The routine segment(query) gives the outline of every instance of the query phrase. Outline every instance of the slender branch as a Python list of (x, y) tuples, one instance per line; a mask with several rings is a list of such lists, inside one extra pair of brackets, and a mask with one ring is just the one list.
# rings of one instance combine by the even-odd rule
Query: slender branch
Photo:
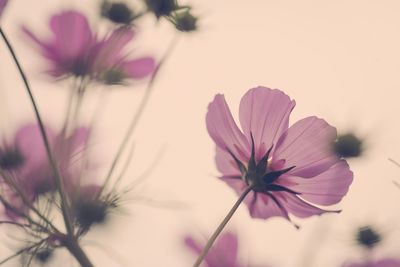
[(208, 252), (219, 235), (232, 217), (237, 209), (240, 205), (249, 192), (253, 189), (252, 186), (248, 186), (242, 193), (234, 205), (220, 224), (215, 231), (206, 244), (196, 261), (193, 266), (195, 267), (199, 267), (202, 262), (206, 256)]
[(18, 256), (38, 246), (39, 246), (44, 243), (47, 239), (47, 238), (40, 240), (39, 242), (35, 243), (32, 245), (24, 248), (20, 250), (6, 258), (1, 261), (0, 260), (0, 265), (1, 265)]
[(13, 180), (4, 170), (0, 168), (0, 174), (7, 183), (8, 185), (12, 187), (22, 200), (24, 204), (25, 205), (30, 209), (41, 219), (48, 225), (57, 233), (61, 232), (56, 228), (52, 222), (45, 217), (32, 203)]
[(83, 250), (79, 245), (77, 240), (74, 237), (66, 236), (65, 240), (62, 241), (64, 241), (63, 244), (74, 257), (80, 263), (81, 267), (94, 267), (94, 266), (89, 259), (86, 254)]
[(146, 89), (145, 94), (141, 101), (137, 110), (120, 145), (112, 163), (103, 185), (98, 195), (100, 195), (109, 182), (117, 164), (124, 150), (127, 146), (127, 144), (138, 123), (149, 100), (154, 87), (155, 82), (158, 74), (161, 68), (165, 63), (167, 59), (170, 55), (178, 40), (178, 34), (172, 41), (166, 51), (163, 57), (156, 68), (153, 73)]
[(39, 125), (40, 130), (44, 144), (51, 167), (54, 174), (54, 178), (57, 189), (60, 195), (61, 201), (61, 208), (65, 225), (67, 230), (68, 234), (73, 235), (73, 225), (70, 217), (67, 200), (60, 173), (54, 157), (50, 147), (50, 145), (44, 126), (40, 113), (31, 89), (27, 78), (25, 74), (13, 48), (7, 37), (2, 29), (0, 27), (0, 33), (15, 63), (17, 67), (21, 77), (23, 81), (27, 92), (33, 107), (36, 118)]

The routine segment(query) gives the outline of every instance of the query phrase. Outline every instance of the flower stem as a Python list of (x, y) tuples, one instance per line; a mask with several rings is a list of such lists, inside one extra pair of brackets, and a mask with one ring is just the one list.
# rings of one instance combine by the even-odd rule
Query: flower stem
[(63, 240), (63, 244), (68, 250), (75, 258), (79, 263), (81, 266), (82, 267), (94, 267), (94, 266), (89, 259), (86, 254), (83, 250), (78, 243), (78, 242), (74, 237), (66, 236), (65, 240)]
[(195, 267), (199, 267), (202, 262), (206, 256), (208, 252), (219, 235), (230, 220), (244, 199), (247, 195), (253, 188), (252, 186), (248, 186), (242, 193), (238, 199), (225, 217), (208, 241), (197, 259), (193, 266)]
[(154, 87), (155, 82), (158, 74), (161, 68), (171, 53), (177, 42), (179, 38), (175, 37), (170, 44), (165, 53), (163, 57), (154, 71), (151, 77), (145, 92), (145, 94), (140, 103), (136, 113), (135, 114), (122, 141), (114, 158), (110, 168), (108, 172), (103, 185), (98, 195), (100, 195), (104, 189), (108, 184), (119, 160), (124, 150), (127, 146), (127, 144), (138, 123), (149, 100)]
[(52, 170), (54, 174), (54, 178), (56, 186), (61, 198), (61, 208), (65, 225), (67, 230), (68, 234), (73, 235), (73, 225), (71, 222), (70, 214), (69, 213), (67, 200), (63, 186), (60, 173), (54, 157), (52, 153), (47, 135), (45, 131), (44, 125), (31, 89), (27, 78), (25, 74), (13, 48), (7, 37), (2, 29), (0, 27), (0, 33), (15, 63), (17, 67), (21, 77), (23, 81), (27, 92), (33, 107), (36, 118), (39, 125), (40, 130), (46, 151)]

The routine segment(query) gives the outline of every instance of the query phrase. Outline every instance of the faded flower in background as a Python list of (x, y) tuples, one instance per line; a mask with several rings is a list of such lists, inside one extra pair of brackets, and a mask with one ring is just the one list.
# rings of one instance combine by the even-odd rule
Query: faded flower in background
[(353, 179), (353, 175), (346, 161), (338, 157), (331, 149), (332, 142), (337, 138), (335, 129), (323, 120), (313, 116), (301, 120), (289, 127), (289, 116), (296, 103), (281, 91), (262, 87), (258, 87), (250, 90), (242, 97), (239, 110), (239, 117), (242, 131), (237, 126), (226, 103), (223, 95), (217, 95), (209, 105), (206, 120), (208, 132), (216, 144), (216, 162), (218, 170), (222, 173), (221, 179), (234, 189), (238, 194), (242, 194), (247, 189), (252, 189), (244, 200), (248, 207), (252, 217), (265, 219), (274, 216), (280, 216), (290, 220), (289, 213), (301, 218), (328, 212), (314, 205), (332, 205), (338, 203), (347, 192)]
[[(219, 237), (213, 246), (208, 253), (204, 260), (204, 264), (201, 266), (208, 267), (251, 267), (256, 265), (245, 264), (239, 257), (239, 244), (238, 240), (237, 235), (232, 232), (223, 232)], [(193, 251), (196, 255), (200, 254), (204, 246), (204, 242), (199, 242), (188, 235), (184, 240), (187, 247)], [(263, 265), (258, 265), (256, 266), (260, 267)], [(267, 267), (267, 264), (262, 266)]]
[(22, 28), (26, 34), (39, 48), (42, 54), (50, 64), (47, 73), (54, 78), (63, 78), (73, 76), (94, 80), (108, 84), (121, 84), (127, 79), (141, 79), (151, 74), (155, 68), (155, 60), (151, 57), (141, 57), (132, 59), (124, 51), (127, 44), (131, 42), (135, 34), (131, 29), (124, 27), (114, 30), (106, 36), (101, 38), (91, 30), (89, 23), (85, 15), (77, 11), (64, 11), (51, 17), (49, 25), (52, 32), (52, 38), (48, 40), (43, 40), (37, 36), (26, 27)]
[[(12, 219), (18, 219), (29, 210), (27, 203), (24, 203), (18, 193), (22, 192), (31, 203), (34, 203), (39, 197), (48, 193), (54, 193), (56, 189), (54, 184), (54, 180), (38, 125), (34, 124), (28, 124), (22, 126), (16, 133), (12, 143), (5, 141), (0, 149), (0, 166), (3, 173), (6, 173), (8, 178), (3, 177), (2, 186), (3, 192), (6, 192), (6, 198), (13, 208), (6, 206), (6, 214)], [(85, 173), (89, 164), (85, 165), (80, 161), (88, 141), (89, 129), (84, 127), (75, 129), (69, 136), (65, 136), (63, 132), (55, 133), (51, 128), (47, 127), (46, 132), (48, 136), (50, 144), (53, 148), (54, 154), (62, 174), (64, 186), (67, 192), (72, 192), (80, 182), (78, 177), (81, 173)]]

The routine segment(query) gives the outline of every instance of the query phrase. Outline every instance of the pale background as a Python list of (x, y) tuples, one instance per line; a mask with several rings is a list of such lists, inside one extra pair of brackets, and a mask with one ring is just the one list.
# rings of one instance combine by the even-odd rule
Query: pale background
[[(259, 85), (282, 89), (298, 102), (290, 121), (311, 115), (320, 116), (336, 126), (340, 132), (353, 130), (368, 141), (364, 158), (350, 161), (355, 178), (348, 195), (336, 208), (344, 209), (340, 215), (328, 215), (295, 221), (303, 227), (299, 232), (281, 217), (265, 221), (251, 219), (246, 208), (242, 206), (228, 226), (240, 235), (241, 256), (257, 263), (285, 267), (338, 267), (345, 259), (360, 259), (364, 253), (355, 246), (352, 236), (356, 228), (365, 224), (373, 224), (385, 233), (385, 242), (376, 252), (376, 257), (400, 255), (399, 208), (400, 190), (393, 185), (394, 180), (400, 181), (400, 170), (388, 158), (400, 160), (399, 94), (400, 84), (400, 28), (400, 1), (345, 0), (333, 1), (198, 0), (190, 2), (201, 19), (198, 33), (183, 36), (160, 76), (153, 95), (134, 137), (136, 145), (133, 161), (124, 181), (125, 185), (131, 183), (150, 166), (160, 152), (164, 151), (160, 162), (154, 165), (151, 174), (142, 185), (129, 195), (130, 200), (121, 212), (116, 213), (105, 227), (98, 227), (85, 239), (87, 251), (97, 266), (188, 267), (194, 261), (193, 255), (182, 245), (182, 237), (188, 233), (198, 237), (210, 234), (237, 198), (232, 190), (216, 178), (218, 174), (214, 164), (214, 145), (207, 133), (204, 119), (207, 106), (216, 93), (224, 93), (236, 117), (240, 98), (249, 88)], [(45, 119), (55, 127), (59, 127), (64, 110), (67, 83), (50, 83), (40, 72), (45, 65), (34, 49), (25, 42), (19, 31), (20, 25), (25, 24), (46, 37), (48, 16), (60, 9), (72, 7), (92, 14), (92, 23), (96, 24), (97, 1), (12, 0), (2, 19), (2, 26), (9, 35), (27, 71)], [(102, 110), (93, 147), (99, 161), (106, 167), (121, 139), (135, 106), (143, 94), (145, 83), (133, 88), (112, 88), (107, 95), (107, 103)], [(32, 110), (21, 82), (3, 43), (0, 47), (0, 109), (1, 129), (9, 136), (19, 124), (33, 118)], [(134, 46), (136, 51), (156, 55), (159, 59), (175, 32), (167, 22), (161, 22), (156, 29), (152, 17), (140, 22), (141, 32)], [(9, 237), (10, 229), (6, 227), (0, 250), (4, 257), (16, 243)], [(87, 121), (98, 96), (97, 91), (93, 91), (92, 99), (87, 102), (82, 120)], [(48, 266), (71, 266), (72, 262), (60, 256)], [(137, 199), (141, 197), (152, 199), (153, 204)], [(307, 262), (310, 256), (315, 263)]]

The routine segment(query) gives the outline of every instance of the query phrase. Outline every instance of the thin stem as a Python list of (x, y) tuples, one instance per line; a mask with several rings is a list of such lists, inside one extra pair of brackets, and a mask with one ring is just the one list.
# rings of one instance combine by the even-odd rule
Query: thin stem
[(8, 174), (0, 168), (0, 175), (6, 182), (21, 198), (24, 204), (30, 209), (41, 219), (48, 225), (57, 233), (61, 232), (37, 209), (27, 197), (26, 195), (18, 186)]
[(66, 239), (65, 239), (63, 244), (68, 250), (75, 258), (79, 263), (81, 266), (82, 267), (94, 267), (94, 266), (89, 259), (86, 254), (83, 250), (79, 245), (77, 240), (73, 237), (66, 236)]
[(45, 131), (44, 125), (31, 89), (27, 78), (25, 74), (13, 48), (7, 37), (2, 29), (0, 27), (0, 33), (15, 63), (17, 67), (21, 77), (23, 81), (27, 92), (33, 107), (36, 118), (38, 123), (47, 154), (52, 170), (54, 174), (54, 178), (56, 186), (61, 198), (61, 208), (65, 225), (67, 230), (68, 234), (73, 235), (73, 225), (70, 217), (67, 200), (63, 186), (60, 173), (54, 157), (52, 153), (47, 135)]
[(178, 40), (177, 35), (172, 41), (153, 73), (146, 89), (145, 94), (141, 101), (137, 110), (120, 145), (112, 163), (103, 185), (98, 195), (100, 195), (104, 189), (108, 184), (110, 180), (114, 170), (124, 150), (127, 146), (127, 144), (138, 123), (149, 100), (154, 87), (155, 82), (158, 74), (161, 68), (171, 53), (176, 44)]
[(252, 186), (248, 186), (242, 193), (236, 202), (223, 220), (217, 228), (206, 244), (196, 261), (193, 266), (195, 267), (199, 267), (202, 262), (206, 256), (208, 252), (219, 235), (232, 217), (244, 199), (247, 195), (253, 188)]

